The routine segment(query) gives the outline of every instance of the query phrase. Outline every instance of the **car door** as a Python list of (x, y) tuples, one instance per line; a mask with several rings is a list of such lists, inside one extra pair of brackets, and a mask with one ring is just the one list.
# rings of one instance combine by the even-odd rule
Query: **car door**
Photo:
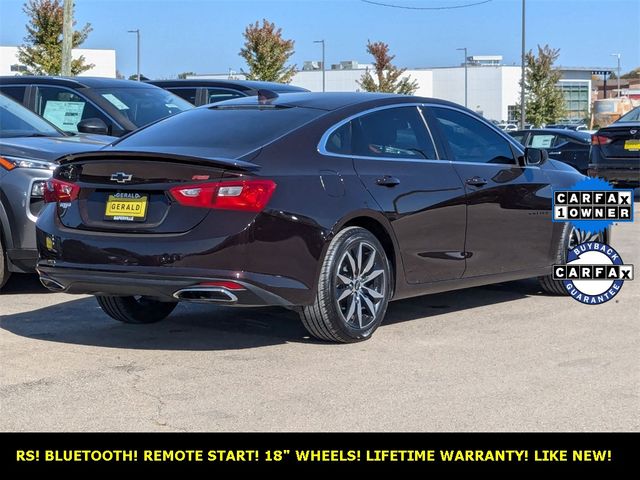
[(551, 187), (549, 179), (543, 169), (537, 166), (519, 166), (516, 157), (518, 151), (505, 136), (484, 121), (464, 111), (448, 106), (425, 106), (426, 115), (432, 127), (444, 140), (447, 151), (447, 159), (451, 160), (464, 184), (466, 192), (467, 222), (465, 249), (467, 259), (464, 277), (469, 277), (510, 272), (546, 266), (553, 262), (551, 209)]
[(398, 242), (407, 281), (413, 284), (461, 278), (465, 266), (464, 247), (465, 223), (464, 187), (450, 162), (439, 160), (431, 135), (417, 106), (393, 106), (366, 113), (344, 124), (329, 136), (326, 145), (328, 152), (352, 156), (356, 172), (391, 224)]
[(70, 133), (78, 133), (77, 125), (80, 121), (91, 118), (97, 118), (103, 121), (108, 127), (110, 134), (115, 135), (120, 135), (124, 130), (117, 124), (92, 102), (80, 94), (70, 89), (52, 85), (37, 85), (37, 89), (35, 95), (35, 104), (34, 111), (63, 131)]

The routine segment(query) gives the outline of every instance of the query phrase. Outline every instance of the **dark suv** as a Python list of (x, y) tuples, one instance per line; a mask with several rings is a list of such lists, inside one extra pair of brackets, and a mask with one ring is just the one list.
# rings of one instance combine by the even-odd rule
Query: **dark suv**
[(35, 223), (44, 203), (45, 183), (51, 176), (56, 165), (55, 160), (62, 155), (98, 149), (116, 138), (96, 135), (68, 135), (4, 95), (0, 95), (0, 288), (4, 285), (11, 272), (33, 272), (37, 256), (35, 240)]
[(164, 90), (145, 83), (119, 79), (84, 77), (20, 76), (7, 77), (0, 77), (0, 92), (12, 98), (67, 133), (88, 133), (121, 136), (164, 117), (192, 108), (191, 104)]
[(165, 89), (179, 96), (185, 100), (197, 106), (228, 100), (235, 98), (258, 95), (258, 90), (267, 90), (278, 93), (285, 93), (308, 92), (306, 89), (286, 84), (271, 82), (236, 80), (198, 79), (188, 79), (184, 80), (157, 80), (146, 82)]
[(589, 170), (588, 175), (596, 177), (602, 177), (619, 188), (638, 188), (640, 184), (640, 108), (639, 106), (610, 125), (600, 129), (592, 136), (592, 146), (590, 152)]

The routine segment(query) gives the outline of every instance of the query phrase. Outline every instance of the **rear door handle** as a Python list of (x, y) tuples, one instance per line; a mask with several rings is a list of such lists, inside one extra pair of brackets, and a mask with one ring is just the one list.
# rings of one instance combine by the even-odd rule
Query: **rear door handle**
[(466, 180), (466, 184), (473, 186), (478, 186), (478, 187), (486, 185), (488, 182), (486, 179), (476, 176), (473, 177)]
[(386, 175), (382, 177), (377, 179), (376, 182), (378, 185), (383, 186), (390, 187), (394, 187), (400, 184), (400, 180), (396, 177)]

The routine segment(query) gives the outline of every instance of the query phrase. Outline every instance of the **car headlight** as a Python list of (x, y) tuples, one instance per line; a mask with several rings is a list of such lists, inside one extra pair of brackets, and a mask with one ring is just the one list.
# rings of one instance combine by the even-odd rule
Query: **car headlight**
[(45, 161), (26, 158), (17, 157), (9, 156), (0, 156), (0, 167), (2, 167), (6, 170), (12, 170), (16, 168), (30, 168), (50, 170), (52, 171), (58, 166), (54, 163)]

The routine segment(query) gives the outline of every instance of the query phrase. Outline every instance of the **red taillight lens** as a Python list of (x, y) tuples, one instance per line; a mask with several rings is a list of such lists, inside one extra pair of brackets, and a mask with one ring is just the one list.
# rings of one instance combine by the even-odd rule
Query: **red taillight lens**
[(591, 141), (592, 145), (604, 145), (608, 144), (612, 142), (612, 138), (601, 135), (593, 134), (591, 137)]
[(246, 181), (217, 182), (175, 187), (170, 189), (171, 196), (181, 205), (194, 207), (259, 212), (265, 208), (277, 185), (271, 180), (244, 180)]
[(57, 179), (51, 179), (46, 182), (44, 193), (44, 203), (63, 202), (61, 203), (71, 202), (77, 199), (80, 189), (78, 185)]

